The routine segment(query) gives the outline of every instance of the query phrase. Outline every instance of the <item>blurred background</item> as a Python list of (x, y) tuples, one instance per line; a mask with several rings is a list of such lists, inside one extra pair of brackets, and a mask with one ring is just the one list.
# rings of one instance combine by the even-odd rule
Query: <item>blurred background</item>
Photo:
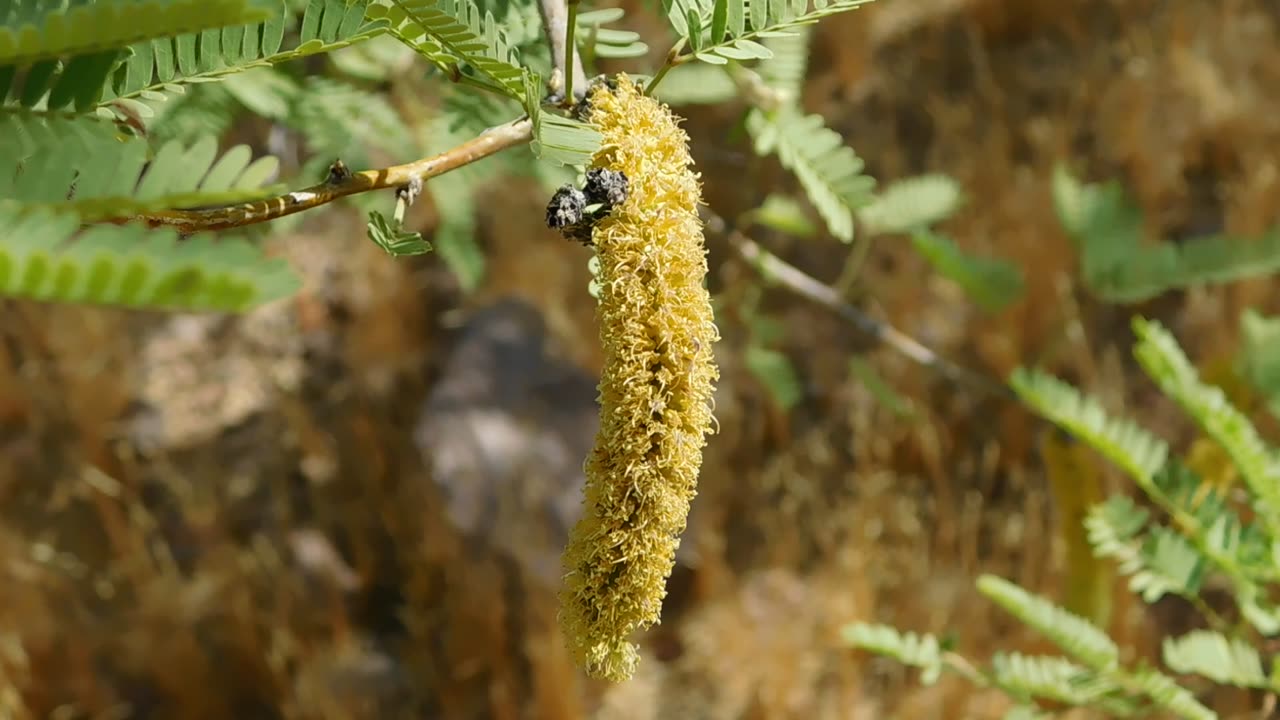
[[(1174, 603), (1146, 607), (1079, 551), (1082, 503), (1128, 489), (1106, 464), (1054, 434), (1008, 398), (917, 365), (787, 288), (764, 283), (721, 234), (708, 232), (710, 278), (721, 333), (717, 420), (660, 627), (645, 635), (638, 677), (619, 686), (586, 681), (567, 659), (555, 621), (560, 551), (579, 509), (583, 459), (594, 441), (599, 354), (586, 249), (543, 227), (543, 209), (561, 176), (517, 154), (435, 179), (406, 222), (438, 248), (427, 256), (393, 259), (364, 237), (363, 200), (297, 216), (267, 241), (307, 279), (302, 294), (239, 317), (146, 313), (4, 301), (0, 328), (0, 718), (472, 718), (576, 720), (1001, 717), (1007, 702), (949, 677), (928, 688), (896, 664), (848, 649), (840, 628), (859, 620), (945, 635), (970, 657), (1041, 646), (973, 589), (976, 574), (994, 572), (1076, 607), (1101, 608), (1112, 635), (1143, 657), (1194, 615)], [(1280, 310), (1268, 277), (1163, 293), (1137, 303), (1102, 302), (1081, 287), (1078, 250), (1055, 213), (1051, 182), (1059, 165), (1090, 182), (1120, 181), (1152, 245), (1217, 233), (1257, 237), (1275, 225), (1280, 209), (1280, 3), (1273, 0), (881, 0), (816, 26), (803, 83), (803, 106), (844, 137), (882, 187), (927, 173), (950, 176), (966, 200), (936, 226), (966, 254), (996, 259), (1022, 278), (1004, 302), (978, 303), (903, 234), (795, 237), (764, 224), (742, 227), (760, 245), (843, 294), (845, 301), (997, 383), (1018, 365), (1038, 365), (1081, 386), (1183, 448), (1195, 434), (1132, 362), (1129, 318), (1138, 312), (1167, 324), (1204, 372), (1227, 383), (1241, 343), (1241, 312)], [(393, 44), (324, 57), (292, 72), (310, 92), (296, 102), (267, 75), (197, 88), (162, 113), (158, 135), (211, 131), (283, 157), (285, 176), (319, 175), (335, 155), (357, 168), (404, 161), (444, 149), (475, 130), (437, 122), (433, 110), (468, 98), (446, 94)], [(744, 102), (698, 103), (673, 77), (668, 99), (684, 118), (710, 207), (734, 219), (776, 193), (804, 198), (776, 159), (757, 157), (741, 127)], [(650, 72), (668, 49), (663, 18), (632, 1), (622, 26), (649, 44), (648, 58), (601, 60), (600, 71)], [(1244, 697), (1213, 698), (1224, 717), (1249, 707)], [(350, 87), (383, 99), (369, 106)]]

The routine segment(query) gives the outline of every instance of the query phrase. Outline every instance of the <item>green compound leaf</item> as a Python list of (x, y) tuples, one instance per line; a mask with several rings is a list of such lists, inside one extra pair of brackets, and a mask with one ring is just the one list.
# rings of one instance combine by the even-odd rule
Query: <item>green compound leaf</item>
[(518, 100), (524, 100), (526, 82), (530, 72), (522, 66), (514, 47), (510, 44), (491, 13), (484, 13), (470, 0), (389, 0), (391, 5), (372, 5), (369, 9), (370, 18), (386, 18), (394, 34), (442, 70), (448, 72), (469, 70), (496, 91)]
[[(269, 16), (271, 5), (263, 0), (118, 0), (114, 2), (75, 3), (47, 2), (6, 3), (0, 10), (0, 79), (0, 99), (10, 104), (53, 110), (69, 108), (82, 112), (94, 108), (110, 84), (109, 78), (129, 55), (128, 46), (181, 34), (220, 35), (223, 28), (261, 21)], [(14, 78), (22, 77), (21, 87), (13, 86)]]
[(1030, 627), (1036, 630), (1094, 672), (1104, 672), (1116, 669), (1119, 665), (1119, 650), (1112, 639), (1088, 621), (1057, 606), (1046, 599), (1028, 592), (1017, 585), (997, 576), (985, 574), (978, 579), (979, 591)]
[(300, 287), (300, 281), (283, 260), (267, 258), (259, 249), (241, 240), (199, 235), (180, 241), (172, 229), (150, 229), (135, 225), (103, 225), (79, 232), (80, 220), (75, 214), (44, 209), (20, 209), (0, 205), (0, 294), (37, 300), (86, 303), (166, 310), (242, 312), (274, 299), (288, 297)]
[(286, 0), (261, 0), (271, 10), (262, 22), (223, 28), (219, 33), (189, 33), (134, 43), (129, 49), (131, 54), (114, 74), (100, 104), (99, 113), (120, 114), (120, 105), (138, 112), (139, 106), (163, 102), (182, 91), (183, 84), (200, 83), (258, 68), (263, 68), (313, 55), (331, 52), (385, 34), (387, 27), (385, 21), (372, 21), (364, 19), (369, 0), (310, 0), (303, 14), (296, 40), (291, 33), (287, 46), (285, 28), (294, 23), (295, 12)]
[(174, 140), (165, 144), (152, 156), (145, 139), (119, 133), (113, 124), (91, 116), (69, 118), (18, 111), (0, 115), (0, 204), (9, 199), (25, 206), (43, 206), (75, 211), (83, 222), (122, 217), (151, 210), (232, 204), (272, 195), (275, 189), (263, 185), (275, 172), (279, 161), (269, 156), (253, 161), (250, 149), (242, 144), (219, 155), (215, 138), (206, 136), (189, 145)]
[(940, 234), (921, 229), (912, 235), (912, 241), (915, 248), (940, 274), (956, 283), (987, 312), (998, 312), (1019, 298), (1024, 290), (1024, 282), (1022, 274), (1018, 267), (1002, 259), (978, 256), (965, 253), (950, 239)]
[(1261, 657), (1256, 649), (1237, 637), (1229, 638), (1219, 633), (1205, 630), (1195, 630), (1179, 638), (1166, 638), (1163, 643), (1163, 658), (1169, 668), (1178, 673), (1196, 673), (1220, 683), (1240, 687), (1269, 688), (1270, 684), (1263, 670)]
[(816, 23), (823, 18), (856, 9), (872, 0), (812, 0), (791, 0), (663, 0), (663, 7), (671, 26), (679, 37), (685, 40), (697, 59), (713, 64), (724, 64), (728, 62), (772, 58), (773, 52), (759, 41), (771, 38), (790, 36), (805, 27)]
[(872, 234), (897, 233), (907, 233), (929, 227), (951, 216), (965, 200), (958, 183), (947, 175), (930, 174), (902, 179), (889, 184), (877, 192), (875, 198), (858, 212), (858, 218)]
[(804, 115), (797, 108), (783, 107), (775, 113), (767, 113), (759, 109), (752, 109), (747, 118), (747, 128), (753, 137), (757, 155), (776, 153), (783, 166), (795, 174), (810, 201), (825, 221), (832, 235), (846, 242), (852, 241), (854, 212), (870, 202), (875, 181), (862, 173), (865, 164), (845, 143), (839, 134), (825, 127), (823, 118), (817, 115)]
[(1115, 303), (1136, 303), (1152, 298), (1173, 289), (1225, 283), (1244, 278), (1268, 275), (1280, 270), (1280, 229), (1275, 229), (1258, 238), (1242, 238), (1219, 235), (1199, 237), (1177, 243), (1143, 244), (1144, 219), (1140, 209), (1119, 183), (1089, 184), (1081, 182), (1060, 166), (1054, 175), (1053, 194), (1059, 220), (1080, 251), (1083, 282), (1098, 298)]
[(850, 646), (893, 658), (902, 663), (922, 670), (922, 682), (927, 685), (935, 683), (940, 676), (943, 668), (941, 647), (936, 637), (930, 634), (902, 633), (892, 626), (855, 623), (843, 628), (841, 633), (845, 642)]
[(369, 238), (390, 255), (399, 257), (425, 254), (432, 250), (431, 245), (423, 239), (420, 233), (405, 231), (399, 223), (389, 220), (379, 212), (374, 211), (370, 213), (367, 229)]
[(1038, 414), (1081, 439), (1124, 470), (1144, 488), (1152, 488), (1154, 479), (1168, 458), (1169, 450), (1165, 442), (1129, 420), (1112, 418), (1097, 400), (1080, 392), (1069, 384), (1037, 370), (1018, 368), (1013, 373), (1008, 384)]

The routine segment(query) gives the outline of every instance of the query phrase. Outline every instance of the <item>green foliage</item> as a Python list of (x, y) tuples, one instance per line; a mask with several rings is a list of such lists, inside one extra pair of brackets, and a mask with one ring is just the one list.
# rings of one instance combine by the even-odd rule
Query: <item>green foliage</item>
[(130, 48), (131, 56), (114, 74), (110, 85), (103, 93), (103, 112), (118, 111), (120, 105), (145, 118), (154, 112), (154, 106), (167, 100), (185, 84), (207, 82), (258, 68), (263, 68), (346, 47), (385, 32), (385, 23), (364, 21), (368, 0), (308, 0), (295, 37), (285, 31), (296, 19), (286, 0), (261, 0), (270, 8), (270, 15), (261, 23), (228, 27), (213, 32), (192, 32), (135, 43)]
[(842, 638), (849, 646), (866, 650), (891, 657), (901, 663), (922, 670), (921, 681), (928, 686), (934, 684), (940, 676), (944, 666), (940, 644), (935, 636), (930, 634), (902, 633), (891, 626), (857, 623), (842, 628)]
[(1143, 487), (1151, 486), (1155, 475), (1164, 465), (1169, 452), (1168, 447), (1163, 441), (1131, 422), (1112, 418), (1096, 399), (1082, 394), (1069, 384), (1038, 371), (1019, 368), (1011, 376), (1010, 385), (1023, 401), (1035, 411), (1084, 441), (1124, 470)]
[(17, 112), (0, 117), (0, 157), (16, 161), (0, 173), (0, 205), (7, 202), (75, 209), (84, 222), (165, 208), (228, 204), (264, 196), (263, 184), (275, 171), (276, 160), (268, 156), (250, 164), (251, 152), (244, 144), (219, 155), (216, 140), (207, 136), (188, 147), (179, 141), (168, 142), (150, 159), (148, 144), (138, 137), (119, 134), (113, 124), (89, 117), (66, 118)]
[(640, 57), (648, 53), (648, 46), (640, 40), (640, 35), (634, 32), (603, 27), (621, 20), (626, 12), (621, 8), (603, 8), (593, 11), (580, 13), (576, 19), (576, 36), (580, 42), (585, 61), (589, 64), (596, 58), (611, 58), (616, 59)]
[[(1244, 502), (1255, 511), (1257, 520), (1244, 520), (1228, 486), (1201, 478), (1164, 443), (1131, 422), (1110, 418), (1095, 400), (1063, 382), (1034, 370), (1018, 369), (1010, 379), (1011, 386), (1031, 409), (1081, 439), (1131, 475), (1157, 511), (1121, 494), (1092, 506), (1085, 521), (1089, 542), (1096, 556), (1115, 560), (1134, 591), (1151, 604), (1172, 593), (1202, 613), (1210, 628), (1163, 640), (1162, 661), (1173, 673), (1198, 675), (1217, 684), (1276, 692), (1280, 687), (1280, 672), (1265, 670), (1259, 642), (1280, 633), (1280, 610), (1275, 603), (1280, 537), (1270, 515), (1277, 489), (1272, 469), (1276, 451), (1264, 443), (1247, 418), (1227, 401), (1221, 390), (1205, 385), (1171, 334), (1156, 323), (1139, 317), (1133, 321), (1137, 342), (1133, 351), (1144, 371), (1222, 448), (1243, 481)], [(1207, 720), (1218, 716), (1172, 677), (1151, 666), (1125, 667), (1120, 658), (1126, 654), (1104, 632), (1052, 602), (999, 578), (984, 575), (978, 582), (979, 590), (1027, 625), (1054, 642), (1074, 659), (1028, 658), (1014, 654), (997, 654), (990, 672), (968, 671), (963, 674), (980, 684), (998, 687), (1026, 707), (1037, 698), (1090, 707), (1118, 717), (1143, 717), (1158, 709), (1181, 717)], [(1212, 578), (1228, 589), (1244, 623), (1230, 619), (1204, 593)], [(861, 646), (894, 655), (892, 642)], [(1259, 335), (1267, 329), (1251, 319)], [(944, 669), (963, 667), (944, 662)]]
[(194, 236), (179, 242), (173, 229), (149, 229), (135, 225), (102, 225), (80, 232), (77, 214), (44, 208), (21, 210), (0, 205), (0, 227), (5, 227), (4, 242), (0, 244), (0, 294), (49, 301), (76, 302), (176, 310), (242, 311), (290, 294), (300, 286), (298, 280), (283, 261), (267, 259), (252, 245), (235, 239)]
[[(998, 688), (1018, 704), (1007, 717), (1045, 717), (1038, 704), (1045, 701), (1100, 710), (1117, 717), (1144, 717), (1150, 714), (1151, 704), (1186, 718), (1212, 718), (1216, 716), (1165, 675), (1146, 668), (1131, 670), (1121, 667), (1117, 658), (1106, 652), (1096, 659), (1105, 661), (1101, 667), (1090, 667), (1058, 656), (1032, 656), (1015, 652), (996, 652), (988, 668), (978, 668), (941, 649), (938, 639), (928, 634), (903, 633), (884, 625), (854, 623), (842, 629), (842, 639), (850, 646), (883, 655), (922, 670), (921, 683), (933, 684), (944, 671), (960, 674), (979, 686)], [(1041, 598), (1029, 594), (1014, 585), (987, 576), (979, 581), (1017, 616), (1049, 624), (1062, 620), (1073, 630), (1084, 630), (1095, 645), (1089, 652), (1108, 651), (1108, 639), (1082, 619), (1065, 613)], [(1053, 631), (1060, 638), (1066, 638), (1067, 631)]]
[(1241, 318), (1242, 346), (1236, 360), (1237, 371), (1264, 399), (1272, 416), (1280, 417), (1280, 318), (1265, 317), (1251, 309), (1246, 309)]
[(1082, 184), (1061, 167), (1055, 171), (1053, 190), (1059, 220), (1080, 251), (1083, 281), (1087, 288), (1101, 299), (1115, 303), (1132, 303), (1152, 298), (1172, 289), (1228, 282), (1244, 278), (1270, 274), (1280, 269), (1280, 227), (1256, 240), (1216, 235), (1196, 238), (1178, 243), (1144, 244), (1144, 219), (1141, 212), (1119, 183)]
[(833, 235), (847, 242), (853, 239), (853, 213), (870, 201), (874, 180), (862, 174), (863, 162), (844, 142), (839, 134), (825, 127), (823, 119), (816, 115), (804, 115), (797, 107), (785, 106), (772, 114), (753, 108), (747, 119), (747, 128), (754, 138), (756, 154), (764, 155), (776, 152), (783, 166), (792, 171)]
[(745, 360), (748, 369), (767, 389), (780, 408), (785, 411), (792, 410), (803, 398), (803, 384), (789, 358), (784, 354), (776, 350), (756, 345), (747, 348)]
[(850, 359), (849, 364), (851, 375), (870, 392), (877, 402), (885, 406), (899, 418), (912, 418), (916, 413), (911, 401), (894, 390), (881, 376), (870, 363), (863, 358), (855, 356)]
[(398, 257), (417, 255), (428, 253), (432, 248), (430, 244), (425, 241), (419, 233), (405, 231), (399, 221), (389, 220), (381, 213), (374, 211), (370, 213), (367, 225), (367, 232), (370, 239), (390, 255)]
[(992, 657), (991, 671), (992, 683), (1026, 707), (1041, 699), (1049, 700), (1074, 706), (1096, 706), (1109, 707), (1124, 713), (1131, 710), (1134, 705), (1119, 698), (1107, 697), (1117, 692), (1118, 686), (1106, 678), (1064, 658), (1052, 656), (1031, 656), (1016, 653), (997, 653)]
[(796, 29), (792, 34), (771, 36), (764, 40), (763, 45), (771, 52), (771, 58), (759, 64), (759, 71), (762, 81), (771, 88), (783, 94), (783, 100), (790, 102), (799, 101), (808, 65), (812, 28), (807, 25)]
[(732, 61), (770, 58), (771, 50), (758, 42), (763, 39), (791, 33), (826, 17), (858, 8), (871, 0), (814, 0), (811, 6), (808, 0), (785, 2), (776, 0), (663, 0), (663, 8), (672, 27), (680, 39), (697, 59), (709, 63), (722, 65)]
[(1097, 556), (1116, 560), (1121, 572), (1130, 576), (1130, 590), (1141, 595), (1146, 602), (1153, 603), (1169, 592), (1184, 598), (1195, 598), (1202, 587), (1207, 564), (1206, 558), (1183, 536), (1165, 527), (1157, 525), (1147, 529), (1152, 522), (1150, 513), (1126, 496), (1116, 496), (1092, 508), (1085, 522), (1090, 542)]
[(978, 590), (1026, 624), (1039, 632), (1090, 669), (1101, 672), (1115, 669), (1119, 662), (1119, 649), (1105, 633), (1084, 619), (1067, 612), (1046, 599), (1031, 594), (1011, 582), (992, 575), (982, 575), (977, 582)]
[(1196, 630), (1178, 638), (1166, 638), (1162, 648), (1164, 661), (1174, 672), (1199, 674), (1216, 682), (1241, 687), (1275, 689), (1276, 684), (1267, 678), (1263, 671), (1261, 658), (1257, 650), (1237, 637), (1229, 638), (1217, 632)]
[(686, 64), (677, 67), (670, 71), (656, 90), (654, 94), (658, 99), (673, 106), (692, 105), (716, 105), (738, 97), (739, 91), (733, 80), (721, 68), (702, 64)]
[(819, 230), (810, 220), (799, 203), (787, 196), (772, 194), (767, 196), (761, 206), (744, 214), (744, 221), (757, 224), (798, 237), (813, 237)]
[(858, 211), (858, 219), (871, 234), (909, 233), (928, 228), (952, 215), (964, 202), (963, 194), (957, 182), (948, 176), (937, 174), (928, 174), (902, 179), (889, 184), (878, 191), (872, 201)]
[(517, 53), (495, 21), (492, 13), (484, 13), (470, 0), (388, 0), (389, 5), (375, 4), (368, 9), (370, 17), (388, 19), (392, 32), (438, 68), (448, 73), (457, 72), (485, 83), (492, 89), (514, 99), (523, 100), (529, 72), (521, 64)]
[(303, 83), (284, 120), (286, 124), (298, 130), (309, 146), (314, 158), (302, 173), (308, 176), (321, 176), (329, 163), (340, 157), (349, 165), (358, 167), (369, 164), (366, 148), (375, 148), (394, 158), (421, 155), (422, 145), (412, 130), (389, 103), (385, 95), (366, 90), (346, 81), (322, 77), (309, 77)]
[(1000, 259), (976, 256), (962, 252), (952, 240), (932, 231), (920, 230), (912, 234), (913, 246), (940, 274), (956, 283), (983, 308), (990, 312), (997, 312), (1018, 298), (1024, 290), (1024, 282), (1020, 269), (1008, 262)]
[[(534, 123), (534, 139), (531, 150), (540, 158), (563, 165), (576, 166), (587, 164), (598, 149), (602, 140), (600, 133), (582, 122), (556, 114), (534, 111), (531, 116)], [(534, 108), (538, 106), (540, 91), (533, 78), (528, 78), (526, 85), (525, 108)]]
[[(126, 45), (187, 32), (218, 35), (223, 27), (263, 21), (271, 12), (264, 0), (151, 0), (144, 2), (28, 2), (18, 6), (9, 3), (0, 17), (5, 22), (0, 28), (0, 99), (8, 103), (48, 110), (72, 109), (82, 112), (93, 108), (101, 97), (108, 78), (127, 54)], [(21, 76), (21, 86), (14, 83)]]
[(229, 130), (245, 109), (238, 99), (221, 83), (206, 83), (187, 87), (175, 86), (176, 92), (164, 102), (156, 105), (154, 116), (147, 120), (149, 140), (154, 144), (177, 140), (190, 143), (204, 136), (220, 137)]
[(1157, 323), (1138, 318), (1134, 322), (1134, 330), (1139, 339), (1135, 354), (1139, 362), (1165, 393), (1173, 399), (1199, 424), (1202, 429), (1226, 451), (1250, 488), (1255, 509), (1267, 524), (1271, 535), (1280, 537), (1280, 463), (1271, 449), (1267, 447), (1248, 419), (1232, 405), (1221, 390), (1201, 383), (1195, 368), (1182, 352), (1173, 336)]

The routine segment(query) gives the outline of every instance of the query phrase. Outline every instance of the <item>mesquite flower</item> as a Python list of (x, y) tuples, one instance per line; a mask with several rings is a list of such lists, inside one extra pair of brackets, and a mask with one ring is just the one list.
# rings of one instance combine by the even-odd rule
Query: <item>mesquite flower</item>
[(604, 136), (590, 169), (620, 173), (627, 182), (625, 200), (595, 224), (591, 234), (599, 258), (599, 302), (597, 314), (606, 361), (600, 384), (601, 422), (594, 449), (586, 462), (585, 512), (573, 531), (564, 557), (567, 574), (561, 600), (561, 625), (575, 660), (592, 676), (620, 680), (631, 677), (639, 656), (629, 636), (658, 622), (666, 585), (696, 488), (706, 436), (712, 430), (712, 392), (718, 376), (712, 346), (719, 338), (705, 281), (707, 266), (699, 210), (700, 184), (687, 147), (688, 137), (667, 108), (646, 95), (624, 75), (612, 83), (596, 85), (590, 94), (588, 119)]

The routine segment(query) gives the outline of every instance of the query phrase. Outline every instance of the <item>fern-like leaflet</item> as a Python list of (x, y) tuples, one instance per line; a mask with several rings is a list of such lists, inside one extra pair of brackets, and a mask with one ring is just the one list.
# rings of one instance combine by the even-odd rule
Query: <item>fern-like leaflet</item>
[(908, 233), (931, 226), (951, 216), (964, 203), (964, 196), (958, 184), (954, 179), (942, 174), (927, 174), (894, 181), (878, 190), (874, 199), (857, 213), (859, 221), (873, 234)]
[(135, 225), (101, 225), (79, 232), (80, 220), (74, 212), (58, 212), (45, 208), (18, 208), (0, 203), (0, 221), (4, 240), (0, 245), (0, 295), (50, 301), (79, 302), (173, 310), (205, 310), (238, 312), (293, 293), (301, 284), (283, 260), (266, 258), (256, 247), (240, 240), (197, 235), (180, 241), (172, 229), (150, 229)]
[(921, 682), (930, 686), (938, 680), (944, 665), (940, 645), (936, 637), (930, 634), (902, 633), (891, 626), (857, 623), (846, 626), (842, 631), (843, 640), (851, 646), (891, 657), (906, 665), (922, 669)]
[(0, 98), (9, 104), (53, 110), (71, 108), (79, 112), (93, 108), (102, 96), (110, 75), (127, 55), (126, 46), (187, 33), (202, 35), (220, 34), (224, 28), (262, 21), (270, 15), (270, 4), (264, 0), (152, 0), (141, 2), (24, 3), (25, 7), (0, 13), (6, 23), (0, 29)]
[(1227, 637), (1214, 631), (1195, 630), (1179, 638), (1165, 638), (1162, 649), (1164, 662), (1175, 672), (1199, 674), (1220, 683), (1243, 687), (1276, 689), (1263, 671), (1261, 658), (1258, 651), (1237, 637)]
[(145, 118), (153, 111), (148, 103), (163, 102), (171, 95), (182, 92), (182, 84), (203, 82), (253, 69), (266, 67), (317, 54), (330, 52), (380, 35), (386, 31), (386, 21), (365, 19), (368, 0), (310, 0), (302, 15), (297, 37), (286, 44), (286, 30), (294, 21), (294, 12), (286, 0), (269, 0), (270, 16), (258, 24), (227, 26), (220, 30), (163, 37), (136, 43), (130, 47), (131, 55), (113, 75), (100, 103), (104, 113), (120, 105)]
[(1150, 513), (1125, 496), (1117, 496), (1092, 508), (1085, 522), (1090, 542), (1098, 556), (1116, 560), (1122, 573), (1130, 576), (1130, 589), (1141, 595), (1146, 602), (1153, 603), (1168, 592), (1188, 599), (1195, 597), (1202, 587), (1207, 561), (1186, 538), (1166, 528), (1157, 526), (1144, 533), (1151, 519)]
[(921, 229), (912, 234), (912, 245), (940, 274), (956, 283), (987, 312), (998, 312), (1017, 299), (1024, 291), (1024, 282), (1022, 274), (1016, 266), (1000, 258), (976, 256), (962, 251), (953, 240), (935, 232)]
[(1118, 668), (1119, 650), (1112, 639), (1091, 623), (1058, 607), (1044, 598), (1032, 594), (1005, 579), (991, 575), (983, 575), (978, 580), (978, 590), (1030, 627), (1039, 632), (1095, 672), (1107, 672)]
[(1122, 712), (1132, 710), (1133, 704), (1118, 697), (1110, 697), (1120, 688), (1105, 676), (1099, 675), (1080, 665), (1060, 657), (1050, 656), (1033, 656), (1015, 653), (997, 653), (992, 657), (991, 674), (994, 683), (1016, 700), (1029, 704), (1039, 699), (1046, 699), (1071, 705), (1113, 709)]
[(1136, 318), (1133, 325), (1139, 341), (1134, 353), (1149, 376), (1195, 420), (1228, 453), (1252, 492), (1256, 508), (1273, 536), (1280, 536), (1280, 461), (1261, 439), (1250, 421), (1231, 404), (1221, 389), (1202, 384), (1195, 368), (1185, 356), (1172, 336), (1158, 323)]
[(856, 9), (872, 0), (813, 0), (812, 6), (808, 0), (669, 0), (663, 0), (663, 6), (672, 27), (698, 60), (715, 64), (724, 64), (731, 60), (767, 59), (773, 56), (770, 49), (758, 42), (766, 38), (789, 34), (802, 27), (813, 24), (826, 17)]
[(1156, 474), (1164, 465), (1169, 453), (1167, 443), (1130, 421), (1112, 418), (1096, 399), (1081, 394), (1076, 388), (1056, 378), (1037, 371), (1018, 368), (1011, 377), (1010, 385), (1021, 398), (1039, 414), (1080, 438), (1124, 470), (1144, 488), (1150, 487)]
[(875, 182), (861, 172), (865, 164), (845, 143), (839, 134), (825, 127), (823, 119), (817, 115), (804, 115), (797, 107), (785, 106), (773, 113), (754, 108), (747, 117), (747, 128), (753, 137), (757, 154), (776, 152), (783, 166), (792, 171), (833, 235), (847, 242), (852, 240), (854, 211), (870, 202)]
[(0, 117), (0, 157), (7, 165), (0, 168), (0, 202), (74, 209), (82, 221), (87, 222), (162, 209), (230, 204), (270, 195), (273, 189), (262, 186), (275, 174), (278, 161), (269, 155), (252, 162), (249, 147), (241, 145), (219, 155), (217, 141), (208, 135), (189, 146), (177, 140), (168, 142), (151, 157), (147, 143), (139, 137), (117, 133), (113, 124), (93, 117), (62, 118), (35, 114), (13, 113)]
[(477, 81), (500, 93), (523, 102), (529, 71), (522, 66), (515, 48), (511, 45), (491, 13), (483, 13), (472, 0), (388, 0), (389, 4), (376, 4), (369, 7), (370, 18), (386, 18), (393, 33), (440, 69), (449, 73), (473, 73)]
[(1218, 235), (1194, 238), (1178, 243), (1143, 244), (1144, 220), (1141, 212), (1119, 183), (1085, 184), (1072, 177), (1064, 168), (1058, 168), (1054, 175), (1053, 192), (1059, 220), (1080, 250), (1083, 281), (1090, 291), (1107, 302), (1124, 303), (1140, 302), (1176, 288), (1221, 283), (1273, 273), (1280, 269), (1280, 229), (1274, 230), (1257, 239), (1228, 237)]

